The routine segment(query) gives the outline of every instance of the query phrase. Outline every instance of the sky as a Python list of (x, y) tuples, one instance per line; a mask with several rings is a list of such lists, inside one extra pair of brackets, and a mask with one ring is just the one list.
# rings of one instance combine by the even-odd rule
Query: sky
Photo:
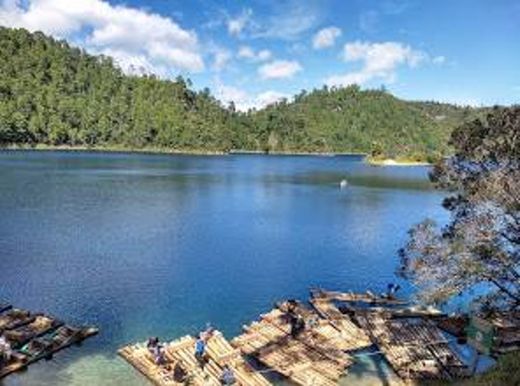
[(162, 78), (172, 79), (179, 75), (190, 78), (196, 89), (209, 88), (214, 95), (226, 104), (233, 100), (238, 109), (259, 108), (282, 98), (289, 98), (303, 89), (310, 90), (324, 86), (341, 87), (356, 83), (363, 88), (378, 88), (382, 86), (398, 97), (413, 100), (435, 100), (465, 105), (520, 104), (520, 0), (282, 0), (147, 0), (0, 0), (0, 25), (38, 30), (86, 49), (89, 53), (109, 55), (128, 74), (152, 73)]

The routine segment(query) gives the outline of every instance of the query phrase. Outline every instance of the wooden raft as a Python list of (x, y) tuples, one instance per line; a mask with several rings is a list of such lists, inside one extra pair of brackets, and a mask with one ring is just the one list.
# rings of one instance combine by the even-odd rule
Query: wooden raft
[(315, 299), (353, 303), (379, 304), (392, 305), (404, 305), (409, 302), (402, 300), (393, 298), (391, 299), (386, 297), (378, 296), (369, 291), (365, 293), (344, 292), (336, 291), (332, 291), (326, 290), (319, 288), (314, 288), (310, 290), (311, 294), (311, 298)]
[(368, 335), (361, 329), (346, 315), (340, 312), (340, 311), (331, 300), (316, 299), (311, 299), (311, 303), (319, 315), (328, 320), (333, 327), (338, 330), (341, 335), (341, 340), (345, 343), (344, 350), (356, 350), (368, 347), (372, 345), (372, 343)]
[(305, 386), (310, 385), (336, 385), (348, 366), (352, 365), (352, 360), (350, 356), (342, 351), (341, 339), (338, 331), (325, 321), (319, 319), (318, 315), (299, 304), (295, 312), (303, 316), (308, 328), (295, 338), (290, 335), (290, 325), (283, 310), (287, 306), (284, 302), (278, 307), (261, 316), (260, 320), (244, 327), (244, 333), (232, 340), (231, 344), (247, 355), (252, 355), (265, 365), (283, 375), (296, 384)]
[(467, 372), (467, 368), (450, 347), (447, 340), (433, 323), (423, 320), (390, 319), (387, 314), (375, 311), (369, 311), (364, 313), (359, 312), (356, 317), (365, 330), (370, 332), (371, 338), (383, 353), (392, 367), (401, 378), (410, 379), (449, 379), (464, 376)]
[(50, 316), (42, 314), (32, 314), (28, 311), (3, 306), (3, 310), (0, 314), (0, 328), (4, 330), (4, 335), (10, 344), (12, 351), (11, 359), (6, 363), (0, 366), (0, 379), (18, 371), (24, 370), (32, 364), (43, 359), (49, 359), (54, 354), (74, 344), (76, 344), (98, 333), (97, 329), (92, 327), (78, 328), (65, 325), (60, 321)]
[[(196, 340), (190, 336), (186, 336), (171, 342), (165, 345), (165, 355), (168, 363), (161, 365), (156, 364), (145, 343), (127, 346), (117, 351), (123, 358), (155, 384), (160, 386), (173, 385), (184, 385), (186, 381), (195, 386), (221, 385), (220, 380), (224, 365), (228, 365), (233, 370), (239, 386), (268, 386), (272, 384), (248, 364), (237, 350), (233, 348), (220, 332), (216, 331), (207, 343), (207, 362), (202, 369), (194, 354)], [(173, 373), (174, 366), (179, 366), (186, 372), (187, 380), (175, 380)]]

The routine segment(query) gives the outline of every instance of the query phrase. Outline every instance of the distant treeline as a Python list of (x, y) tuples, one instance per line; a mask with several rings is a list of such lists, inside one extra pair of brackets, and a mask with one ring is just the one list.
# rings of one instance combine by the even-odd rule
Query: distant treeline
[(259, 111), (236, 112), (233, 105), (224, 106), (212, 96), (209, 90), (192, 91), (190, 81), (179, 77), (174, 81), (162, 80), (152, 76), (126, 76), (109, 57), (90, 55), (79, 49), (40, 33), (31, 33), (22, 29), (0, 28), (0, 145), (25, 145), (116, 146), (134, 148), (152, 147), (182, 150), (213, 151), (228, 151), (232, 149), (298, 152), (366, 152), (378, 156), (403, 156), (420, 159), (447, 152), (447, 139), (452, 128), (469, 119), (482, 114), (483, 110), (430, 102), (409, 102), (398, 99), (383, 90), (362, 91), (357, 86), (335, 89), (324, 88), (310, 92), (303, 91), (290, 102), (282, 101)]

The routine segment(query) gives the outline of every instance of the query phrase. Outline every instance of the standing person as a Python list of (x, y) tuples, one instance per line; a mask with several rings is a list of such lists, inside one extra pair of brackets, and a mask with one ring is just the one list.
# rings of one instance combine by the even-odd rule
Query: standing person
[(203, 370), (206, 362), (205, 356), (206, 342), (203, 338), (203, 334), (201, 333), (198, 338), (195, 344), (195, 352), (194, 354), (198, 362)]

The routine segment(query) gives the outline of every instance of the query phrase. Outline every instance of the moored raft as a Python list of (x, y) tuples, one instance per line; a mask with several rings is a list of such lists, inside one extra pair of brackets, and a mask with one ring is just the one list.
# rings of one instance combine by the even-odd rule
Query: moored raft
[(41, 314), (35, 316), (35, 319), (31, 322), (14, 329), (8, 330), (4, 332), (4, 335), (8, 340), (12, 348), (17, 348), (24, 345), (33, 339), (41, 336), (63, 325), (64, 323), (50, 316)]
[(451, 379), (467, 375), (468, 368), (459, 358), (457, 354), (450, 346), (447, 340), (438, 328), (431, 321), (420, 319), (391, 319), (388, 313), (377, 311), (357, 312), (356, 319), (369, 333), (374, 342), (382, 352), (396, 373), (403, 379)]
[(342, 351), (342, 347), (338, 342), (338, 331), (332, 328), (327, 330), (317, 314), (300, 303), (291, 302), (291, 306), (295, 313), (303, 317), (307, 327), (298, 335), (292, 337), (290, 324), (286, 317), (288, 302), (278, 304), (278, 307), (265, 314), (262, 314), (259, 321), (255, 321), (248, 326), (244, 326), (244, 333), (233, 339), (231, 344), (245, 354), (253, 356), (266, 366), (283, 375), (296, 384), (305, 386), (310, 385), (336, 385), (339, 379), (352, 363), (351, 357)]
[[(309, 305), (293, 300), (277, 303), (275, 307), (248, 325), (243, 326), (243, 333), (228, 341), (217, 331), (207, 342), (205, 364), (203, 368), (195, 356), (196, 340), (189, 335), (165, 345), (167, 363), (160, 366), (155, 363), (145, 344), (132, 345), (119, 349), (119, 354), (154, 383), (160, 386), (181, 384), (172, 381), (171, 367), (179, 365), (188, 375), (192, 385), (218, 385), (224, 366), (231, 366), (239, 385), (261, 386), (270, 384), (259, 372), (252, 369), (246, 358), (254, 358), (271, 371), (283, 376), (296, 385), (305, 386), (317, 385), (330, 386), (337, 385), (340, 379), (354, 362), (355, 351), (374, 346), (378, 348), (398, 376), (404, 379), (449, 379), (467, 376), (469, 367), (461, 360), (439, 328), (434, 324), (444, 315), (436, 309), (412, 306), (405, 301), (369, 293), (359, 294), (320, 290), (314, 290)], [(516, 331), (508, 330), (503, 339), (516, 339)], [(336, 302), (346, 302), (349, 306), (341, 310)]]
[(0, 315), (0, 330), (11, 330), (24, 325), (33, 322), (37, 316), (31, 314), (29, 311), (24, 310), (15, 308), (11, 308), (11, 309), (4, 313)]
[(44, 359), (49, 359), (54, 354), (74, 344), (78, 344), (84, 340), (98, 333), (98, 329), (93, 327), (78, 328), (70, 326), (63, 325), (52, 331), (42, 336), (31, 340), (20, 348), (13, 350), (11, 357), (9, 362), (0, 367), (0, 379), (1, 379), (11, 374), (25, 369), (34, 363)]
[(341, 335), (341, 339), (345, 343), (344, 350), (356, 350), (366, 348), (373, 344), (367, 334), (352, 321), (349, 316), (342, 313), (331, 300), (325, 299), (313, 299), (309, 300), (319, 315), (329, 321), (331, 326), (338, 330)]
[[(126, 346), (118, 351), (119, 355), (145, 376), (153, 383), (159, 386), (176, 385), (184, 385), (187, 381), (196, 386), (212, 385), (217, 386), (221, 385), (220, 379), (225, 365), (230, 367), (236, 378), (238, 386), (267, 386), (272, 385), (261, 373), (253, 368), (244, 358), (238, 350), (234, 349), (219, 331), (214, 331), (207, 343), (205, 364), (202, 368), (194, 353), (196, 340), (190, 336), (186, 336), (168, 343), (164, 347), (166, 362), (160, 365), (155, 362), (145, 343)], [(181, 378), (175, 378), (175, 367), (179, 367), (185, 376)]]
[(0, 363), (0, 379), (15, 372), (23, 370), (39, 360), (50, 358), (54, 354), (74, 344), (79, 343), (85, 339), (98, 333), (97, 329), (93, 327), (78, 328), (66, 325), (55, 317), (40, 313), (34, 314), (26, 310), (14, 308), (9, 303), (1, 303), (0, 308), (0, 330), (5, 340), (8, 344), (8, 350), (9, 358), (6, 362)]
[(365, 293), (344, 292), (336, 291), (331, 291), (320, 288), (313, 288), (310, 290), (312, 299), (316, 299), (333, 301), (337, 301), (349, 303), (381, 304), (388, 305), (405, 305), (409, 302), (399, 299), (379, 296), (367, 290)]

